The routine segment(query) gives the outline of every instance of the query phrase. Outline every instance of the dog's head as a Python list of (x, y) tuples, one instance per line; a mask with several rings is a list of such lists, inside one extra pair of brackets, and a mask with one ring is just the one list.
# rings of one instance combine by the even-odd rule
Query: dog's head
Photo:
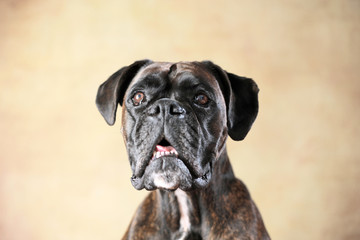
[(199, 62), (181, 62), (177, 63), (155, 62), (148, 60), (142, 60), (122, 68), (116, 72), (104, 83), (99, 88), (96, 100), (97, 107), (109, 125), (115, 124), (116, 113), (118, 102), (122, 107), (122, 130), (133, 174), (131, 179), (133, 186), (137, 189), (145, 188), (150, 191), (157, 188), (172, 190), (179, 188), (185, 190), (206, 186), (211, 179), (212, 167), (225, 149), (225, 144), (228, 133), (233, 140), (241, 140), (245, 137), (257, 115), (258, 109), (258, 89), (256, 83), (251, 79), (234, 75), (223, 70), (218, 66), (209, 61)]

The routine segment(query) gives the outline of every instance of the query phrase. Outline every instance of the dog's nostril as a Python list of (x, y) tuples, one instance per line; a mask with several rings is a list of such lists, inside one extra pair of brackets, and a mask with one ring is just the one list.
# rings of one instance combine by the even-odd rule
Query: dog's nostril
[(170, 114), (174, 115), (183, 114), (185, 113), (185, 109), (179, 106), (171, 106), (170, 109)]

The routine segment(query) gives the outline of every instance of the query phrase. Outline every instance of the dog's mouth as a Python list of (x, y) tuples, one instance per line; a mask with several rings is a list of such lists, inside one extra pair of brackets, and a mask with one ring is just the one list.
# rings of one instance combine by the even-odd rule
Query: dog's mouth
[(162, 137), (160, 141), (155, 145), (152, 153), (147, 160), (141, 162), (137, 169), (137, 174), (132, 175), (131, 181), (134, 187), (139, 190), (145, 187), (148, 190), (153, 190), (159, 188), (161, 189), (174, 190), (178, 188), (185, 190), (192, 188), (194, 185), (198, 187), (204, 187), (210, 181), (211, 175), (211, 168), (210, 164), (205, 165), (206, 172), (200, 177), (194, 177), (199, 175), (194, 173), (193, 166), (188, 161), (184, 160), (184, 156), (175, 149), (165, 137)]
[(156, 145), (156, 146), (151, 159), (150, 161), (160, 158), (165, 156), (178, 158), (178, 153), (174, 147), (164, 138)]

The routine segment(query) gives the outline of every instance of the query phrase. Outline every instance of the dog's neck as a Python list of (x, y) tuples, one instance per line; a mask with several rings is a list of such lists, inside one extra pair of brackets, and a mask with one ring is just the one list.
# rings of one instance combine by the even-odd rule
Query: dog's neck
[(189, 197), (185, 191), (178, 189), (175, 192), (175, 194), (178, 204), (180, 216), (179, 224), (180, 224), (179, 230), (178, 230), (180, 234), (179, 239), (186, 239), (191, 230), (191, 222), (192, 222), (191, 218), (193, 218), (194, 208), (194, 204)]
[[(235, 177), (225, 149), (215, 164), (213, 164), (213, 177), (207, 187), (203, 189), (198, 189), (190, 191), (184, 191), (179, 189), (173, 192), (170, 192), (162, 190), (157, 190), (157, 198), (159, 198), (160, 206), (158, 206), (167, 218), (167, 224), (169, 228), (174, 230), (178, 233), (175, 239), (186, 239), (192, 234), (200, 233), (201, 225), (210, 223), (202, 223), (201, 219), (208, 218), (204, 214), (210, 212), (201, 210), (208, 207), (208, 198), (215, 198), (220, 195), (220, 192), (227, 188), (227, 180), (235, 179)], [(177, 204), (171, 204), (175, 202), (176, 200)]]

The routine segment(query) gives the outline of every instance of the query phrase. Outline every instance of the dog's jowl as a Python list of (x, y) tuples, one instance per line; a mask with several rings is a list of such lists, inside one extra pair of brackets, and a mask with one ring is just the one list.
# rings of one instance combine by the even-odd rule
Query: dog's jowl
[(145, 188), (151, 192), (139, 207), (134, 216), (123, 239), (270, 239), (265, 228), (260, 214), (244, 184), (235, 177), (226, 150), (226, 140), (228, 135), (235, 140), (244, 140), (256, 117), (258, 110), (258, 88), (255, 82), (251, 79), (231, 74), (209, 61), (197, 62), (181, 62), (175, 63), (141, 60), (120, 69), (99, 87), (96, 100), (97, 107), (109, 125), (115, 124), (117, 105), (122, 105), (122, 131), (132, 171), (131, 183), (138, 190)]

